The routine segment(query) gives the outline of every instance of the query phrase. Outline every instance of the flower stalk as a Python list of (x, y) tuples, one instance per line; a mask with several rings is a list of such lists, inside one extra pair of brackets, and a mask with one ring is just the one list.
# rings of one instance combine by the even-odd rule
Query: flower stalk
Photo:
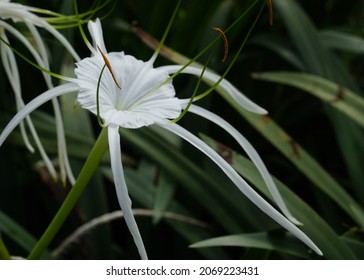
[(11, 258), (11, 257), (4, 243), (3, 242), (3, 241), (0, 236), (0, 260), (10, 260)]
[(59, 230), (72, 210), (79, 199), (81, 195), (97, 168), (102, 158), (108, 147), (107, 134), (107, 130), (103, 129), (100, 134), (93, 147), (77, 179), (74, 185), (71, 189), (65, 200), (50, 224), (29, 255), (28, 258), (30, 260), (39, 259)]

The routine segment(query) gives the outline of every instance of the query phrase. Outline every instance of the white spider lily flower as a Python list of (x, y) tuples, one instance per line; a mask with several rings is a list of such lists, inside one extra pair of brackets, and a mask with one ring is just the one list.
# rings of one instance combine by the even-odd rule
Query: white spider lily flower
[[(266, 214), (289, 231), (318, 254), (322, 255), (320, 249), (294, 224), (272, 206), (253, 189), (220, 155), (200, 139), (181, 126), (170, 121), (179, 116), (188, 103), (188, 100), (177, 98), (169, 74), (179, 70), (183, 66), (169, 66), (153, 68), (153, 64), (156, 54), (149, 61), (144, 62), (122, 52), (107, 53), (103, 39), (100, 21), (97, 18), (96, 22), (89, 22), (88, 27), (94, 42), (94, 47), (90, 46), (93, 56), (78, 62), (75, 72), (77, 77), (74, 82), (50, 90), (44, 93), (25, 106), (23, 110), (17, 114), (0, 135), (0, 145), (21, 120), (35, 108), (53, 97), (73, 91), (75, 87), (79, 87), (78, 101), (83, 108), (97, 114), (96, 92), (99, 84), (99, 114), (108, 130), (109, 151), (111, 160), (111, 166), (119, 204), (124, 214), (126, 222), (142, 259), (146, 260), (147, 256), (142, 239), (132, 212), (132, 207), (123, 173), (120, 144), (119, 127), (135, 129), (145, 126), (156, 125), (173, 133), (190, 143), (215, 162), (240, 190), (245, 195)], [(225, 129), (245, 150), (257, 167), (283, 212), (290, 216), (271, 178), (258, 154), (251, 145), (239, 132), (223, 119), (213, 113), (195, 105), (191, 105), (189, 111), (211, 121)], [(234, 98), (239, 104), (252, 111), (265, 114), (265, 110), (244, 97), (225, 79), (218, 85)], [(207, 82), (213, 83), (220, 79), (219, 75), (207, 72), (206, 76)], [(202, 70), (188, 66), (183, 72), (199, 76)], [(105, 63), (109, 64), (103, 75), (99, 78)], [(294, 217), (289, 217), (294, 221)]]
[[(66, 48), (76, 61), (81, 60), (70, 44), (57, 30), (41, 18), (32, 12), (38, 9), (31, 7), (16, 3), (12, 3), (8, 0), (0, 0), (0, 35), (5, 42), (9, 43), (6, 33), (9, 33), (22, 42), (32, 55), (39, 66), (45, 69), (49, 70), (49, 61), (46, 47), (37, 28), (42, 28), (46, 30), (50, 33)], [(14, 53), (10, 48), (2, 43), (0, 43), (1, 59), (7, 76), (16, 98), (16, 107), (18, 111), (24, 106), (24, 102), (22, 98), (22, 93), (19, 73)], [(61, 175), (62, 182), (65, 182), (66, 174), (72, 184), (75, 181), (69, 164), (62, 119), (60, 107), (57, 99), (53, 99), (52, 104), (54, 109), (56, 124), (58, 151)], [(28, 115), (26, 122), (31, 134), (43, 160), (52, 177), (57, 178), (56, 172), (48, 156), (45, 151), (30, 117)], [(35, 45), (16, 29), (7, 22), (8, 18), (15, 22), (20, 22), (24, 23), (31, 35)], [(30, 152), (35, 152), (27, 135), (23, 122), (20, 126), (22, 137), (26, 146)], [(48, 88), (52, 88), (53, 86), (50, 76), (43, 73), (44, 78)]]

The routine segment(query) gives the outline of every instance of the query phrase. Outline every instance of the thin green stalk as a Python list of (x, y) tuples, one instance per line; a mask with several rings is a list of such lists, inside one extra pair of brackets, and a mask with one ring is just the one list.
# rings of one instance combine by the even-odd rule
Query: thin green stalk
[(204, 75), (206, 69), (212, 57), (213, 52), (211, 52), (206, 63), (203, 68), (199, 77), (197, 84), (191, 97), (190, 100), (184, 110), (180, 115), (180, 116), (173, 120), (171, 121), (174, 123), (176, 123), (182, 119), (188, 111), (193, 102), (198, 90)]
[(182, 1), (180, 0), (179, 0), (170, 19), (166, 29), (155, 52), (155, 53), (157, 56), (160, 52), (163, 46), (169, 32), (171, 28), (178, 11)]
[(28, 260), (39, 259), (59, 230), (77, 202), (83, 191), (94, 173), (100, 162), (108, 146), (107, 141), (107, 130), (105, 127), (101, 132), (88, 157), (79, 175), (75, 184), (74, 184), (65, 200), (50, 224), (29, 255)]
[[(218, 35), (212, 42), (205, 47), (202, 51), (192, 58), (176, 72), (149, 92), (148, 95), (152, 94), (167, 83), (172, 80), (178, 75), (185, 69), (199, 58), (217, 42), (221, 38)], [(265, 3), (261, 8), (259, 14), (255, 20), (247, 35), (244, 40), (232, 62), (230, 64), (228, 68), (219, 80), (212, 86), (208, 92), (203, 93), (195, 98), (195, 101), (200, 99), (206, 96), (210, 92), (214, 90), (225, 77), (232, 67), (238, 57), (246, 42), (249, 36), (256, 24), (263, 10)], [(227, 27), (224, 33), (226, 33), (230, 30), (244, 17), (258, 4), (259, 0), (257, 0), (251, 4), (228, 28)], [(159, 42), (157, 49), (162, 48), (164, 45)]]
[(10, 260), (11, 258), (11, 257), (6, 247), (1, 238), (0, 239), (0, 260)]
[(100, 73), (97, 85), (96, 98), (96, 102), (97, 116), (97, 120), (100, 127), (105, 127), (105, 126), (102, 122), (100, 114), (100, 109), (99, 94), (99, 90), (102, 76), (106, 66), (107, 66), (105, 63)]
[(256, 24), (261, 15), (264, 8), (263, 4), (258, 14), (243, 41), (234, 57), (229, 65), (218, 81), (213, 84), (209, 89), (194, 98), (194, 102), (195, 101), (199, 100), (205, 97), (210, 93), (217, 88), (220, 83), (226, 76), (233, 66), (239, 57), (239, 56), (242, 51)]

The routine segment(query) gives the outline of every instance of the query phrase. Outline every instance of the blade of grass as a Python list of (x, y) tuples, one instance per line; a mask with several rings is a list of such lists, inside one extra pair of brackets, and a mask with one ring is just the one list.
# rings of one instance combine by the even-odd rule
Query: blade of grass
[(198, 242), (191, 245), (191, 248), (217, 247), (224, 246), (242, 247), (249, 248), (258, 248), (260, 249), (278, 251), (278, 252), (287, 253), (300, 258), (309, 259), (313, 256), (307, 252), (307, 248), (294, 237), (288, 233), (277, 235), (279, 234), (272, 234), (268, 232), (259, 232), (257, 233), (242, 234), (223, 236), (209, 239)]
[(155, 214), (153, 219), (153, 223), (155, 223), (155, 224), (159, 222), (163, 216), (163, 212), (167, 209), (172, 200), (176, 190), (176, 186), (174, 180), (172, 176), (163, 170), (162, 169), (159, 173), (159, 178), (155, 193), (155, 198), (154, 202), (153, 207)]
[[(331, 80), (338, 84), (355, 92), (359, 92), (359, 88), (348, 71), (343, 65), (336, 55), (323, 43), (319, 33), (312, 21), (302, 8), (298, 5), (297, 1), (275, 0), (273, 3), (287, 29), (290, 38), (306, 66), (305, 71)], [(329, 118), (333, 125), (343, 158), (350, 176), (352, 186), (360, 202), (364, 203), (364, 188), (362, 188), (362, 183), (364, 179), (364, 174), (361, 167), (362, 159), (364, 156), (364, 149), (362, 143), (364, 136), (364, 132), (360, 126), (343, 117), (340, 113), (326, 105), (326, 111)]]
[(3, 241), (0, 236), (0, 260), (10, 260), (11, 258), (11, 257)]
[[(28, 253), (32, 250), (37, 241), (31, 234), (16, 222), (10, 218), (10, 217), (0, 210), (0, 229), (3, 233), (17, 244)], [(50, 259), (52, 258), (49, 254), (48, 252), (45, 252), (42, 257), (45, 258)]]
[(289, 72), (285, 72), (269, 72), (252, 74), (254, 78), (261, 80), (279, 83), (296, 87), (315, 96), (334, 108), (340, 111), (363, 127), (364, 127), (364, 99), (360, 97), (360, 96), (336, 83), (318, 76), (305, 73)]
[(319, 32), (319, 35), (323, 43), (327, 46), (332, 49), (348, 52), (354, 53), (360, 55), (364, 54), (364, 39), (361, 37), (354, 35), (334, 30), (324, 30)]

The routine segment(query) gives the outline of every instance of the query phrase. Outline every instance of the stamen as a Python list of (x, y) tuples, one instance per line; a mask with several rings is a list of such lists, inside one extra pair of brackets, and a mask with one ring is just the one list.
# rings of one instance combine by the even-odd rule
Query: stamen
[(222, 62), (226, 62), (225, 61), (228, 55), (228, 41), (226, 36), (223, 30), (217, 27), (213, 27), (212, 29), (219, 32), (220, 35), (223, 40), (224, 44), (224, 55), (222, 61)]
[(99, 47), (97, 44), (97, 47), (101, 54), (105, 63), (105, 64), (109, 70), (116, 85), (121, 91), (122, 89), (118, 82), (117, 81), (113, 71), (110, 63), (106, 56)]
[(99, 92), (101, 81), (102, 76), (105, 69), (106, 66), (107, 68), (107, 64), (104, 64), (104, 65), (100, 73), (97, 85), (96, 94), (96, 100), (97, 120), (100, 127), (105, 127), (107, 126), (103, 123), (102, 122), (100, 114), (100, 107), (99, 96)]
[(269, 12), (269, 23), (271, 27), (273, 24), (273, 11), (272, 0), (266, 0), (266, 2)]

